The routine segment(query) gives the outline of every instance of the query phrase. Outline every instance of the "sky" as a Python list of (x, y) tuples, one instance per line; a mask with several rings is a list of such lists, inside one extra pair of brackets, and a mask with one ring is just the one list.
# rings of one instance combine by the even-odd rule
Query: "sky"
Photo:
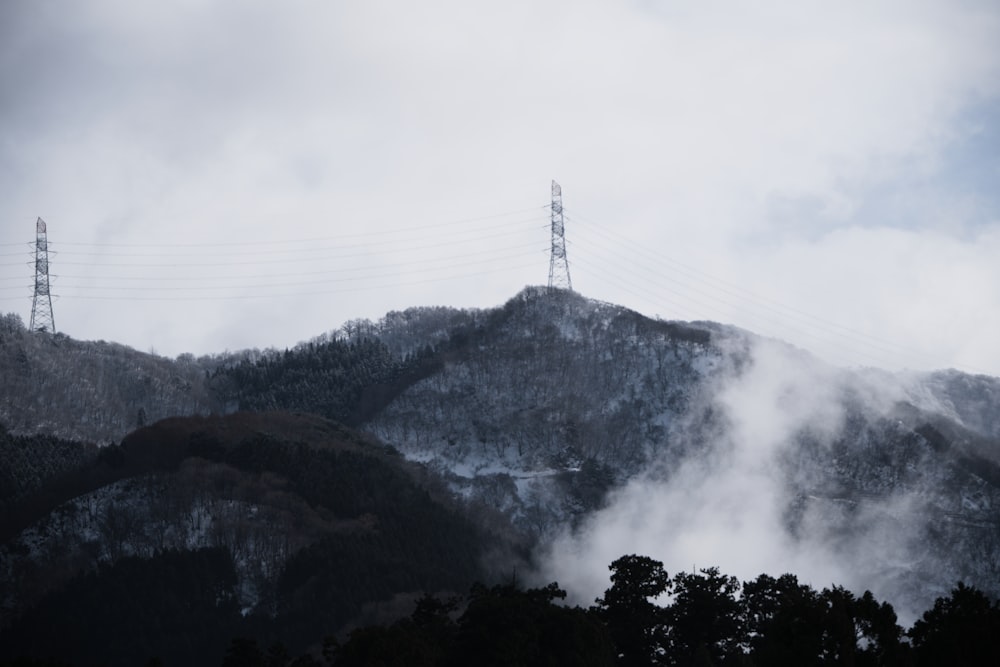
[(562, 185), (568, 262), (575, 291), (664, 319), (722, 321), (792, 343), (838, 365), (922, 369), (951, 367), (1000, 376), (1000, 5), (988, 0), (702, 2), (506, 0), (499, 2), (180, 0), (173, 2), (6, 0), (0, 8), (0, 309), (30, 320), (36, 219), (47, 222), (55, 329), (80, 340), (111, 340), (167, 356), (290, 346), (359, 319), (416, 306), (492, 307), (549, 278), (551, 180)]

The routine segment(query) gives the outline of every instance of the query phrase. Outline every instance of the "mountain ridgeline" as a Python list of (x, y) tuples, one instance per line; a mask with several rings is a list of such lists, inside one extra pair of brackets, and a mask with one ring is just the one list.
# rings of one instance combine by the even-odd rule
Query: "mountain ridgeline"
[[(70, 589), (152, 567), (173, 578), (203, 560), (224, 603), (203, 610), (220, 635), (279, 640), (296, 650), (349, 624), (400, 618), (399, 611), (425, 592), (459, 591), (518, 569), (541, 581), (560, 580), (574, 601), (590, 603), (607, 585), (607, 563), (624, 551), (651, 554), (678, 572), (695, 562), (716, 564), (742, 578), (792, 572), (820, 586), (840, 584), (890, 600), (907, 622), (962, 580), (996, 597), (1000, 587), (1000, 379), (952, 372), (900, 373), (832, 367), (800, 350), (723, 324), (666, 322), (565, 291), (528, 287), (501, 307), (489, 309), (412, 308), (375, 321), (359, 320), (288, 350), (257, 350), (172, 360), (117, 345), (28, 332), (17, 316), (0, 317), (0, 448), (6, 468), (0, 473), (2, 626), (20, 622), (23, 643)], [(196, 651), (219, 658), (225, 647), (204, 636)], [(105, 570), (121, 562), (129, 567), (121, 575)]]

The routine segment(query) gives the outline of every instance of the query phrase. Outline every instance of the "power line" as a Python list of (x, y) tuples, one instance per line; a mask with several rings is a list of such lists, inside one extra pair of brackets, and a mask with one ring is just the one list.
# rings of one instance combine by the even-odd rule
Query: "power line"
[[(739, 286), (692, 267), (664, 254), (654, 252), (643, 245), (609, 231), (595, 222), (568, 211), (566, 217), (574, 222), (575, 235), (591, 233), (601, 238), (600, 244), (584, 245), (591, 250), (598, 247), (607, 254), (615, 255), (624, 261), (611, 270), (593, 263), (586, 267), (588, 257), (584, 258), (585, 269), (603, 281), (621, 285), (621, 267), (627, 267), (629, 275), (642, 270), (656, 277), (658, 287), (663, 289), (663, 280), (679, 285), (680, 289), (668, 290), (685, 303), (671, 302), (681, 310), (724, 313), (723, 317), (729, 319), (733, 311), (742, 312), (761, 327), (760, 333), (787, 339), (790, 332), (838, 349), (845, 360), (851, 361), (860, 356), (882, 365), (886, 362), (885, 355), (898, 356), (900, 360), (921, 358), (935, 366), (938, 362), (925, 354), (861, 332), (754, 293)], [(650, 303), (658, 303), (664, 300), (644, 287), (651, 280), (643, 279), (643, 287), (632, 283), (629, 292)], [(706, 300), (727, 306), (728, 311), (709, 305)], [(582, 251), (575, 251), (574, 265), (580, 264)], [(636, 290), (644, 292), (645, 296), (636, 295)], [(963, 368), (971, 372), (981, 372), (970, 368)]]
[[(813, 314), (808, 313), (797, 308), (751, 292), (740, 286), (704, 272), (665, 255), (655, 254), (641, 246), (635, 246), (630, 250), (644, 255), (659, 263), (664, 263), (674, 265), (677, 271), (695, 280), (703, 282), (713, 282), (720, 286), (715, 288), (740, 299), (749, 299), (757, 302), (765, 309), (777, 312), (776, 307), (786, 311), (795, 317), (807, 318), (821, 324), (826, 327), (832, 327), (853, 335), (858, 336), (867, 341), (877, 341), (894, 348), (899, 348), (896, 344), (878, 338)], [(610, 240), (621, 242), (603, 230), (591, 227), (599, 234)]]
[[(102, 248), (176, 248), (184, 251), (215, 248), (224, 245), (238, 245), (250, 249), (223, 254), (240, 257), (258, 257), (252, 261), (224, 262), (212, 261), (219, 253), (213, 250), (211, 255), (193, 255), (189, 252), (175, 253), (116, 253), (63, 250), (62, 255), (94, 257), (99, 260), (90, 262), (70, 261), (59, 265), (112, 269), (139, 268), (143, 270), (199, 267), (210, 268), (234, 266), (293, 263), (303, 267), (320, 262), (368, 259), (377, 256), (390, 257), (443, 248), (460, 248), (484, 240), (518, 236), (539, 228), (547, 216), (537, 215), (538, 210), (548, 207), (532, 207), (499, 214), (418, 226), (320, 237), (226, 244), (204, 243), (167, 244), (108, 244), (60, 242), (59, 246)], [(357, 267), (342, 266), (335, 269), (193, 276), (129, 276), (125, 274), (94, 276), (71, 274), (74, 280), (92, 281), (96, 279), (145, 282), (142, 286), (121, 285), (61, 284), (61, 296), (74, 299), (95, 299), (164, 300), (163, 295), (141, 299), (110, 295), (100, 292), (163, 292), (172, 291), (197, 292), (255, 290), (258, 297), (293, 296), (270, 291), (291, 288), (398, 278), (391, 286), (442, 281), (450, 278), (411, 279), (420, 276), (476, 266), (507, 264), (496, 269), (462, 273), (457, 279), (490, 273), (527, 268), (522, 265), (510, 266), (511, 260), (524, 257), (524, 248), (538, 248), (537, 240), (529, 243), (495, 244), (486, 250), (465, 250), (447, 255)], [(448, 241), (414, 244), (412, 236), (425, 230), (463, 224), (463, 229), (456, 230)], [(335, 247), (274, 248), (278, 246), (337, 239), (371, 239), (363, 243), (341, 244)], [(109, 256), (143, 258), (178, 257), (189, 261), (128, 263), (99, 261)], [(241, 295), (226, 294), (214, 296), (173, 298), (169, 300), (253, 298), (255, 294)], [(222, 285), (183, 285), (185, 281), (221, 281), (232, 284)], [(493, 221), (514, 216), (521, 218), (497, 224)], [(300, 280), (310, 276), (337, 276), (314, 280)], [(325, 290), (315, 294), (338, 293), (345, 290)], [(260, 259), (261, 255), (277, 255), (279, 259)], [(1, 289), (25, 289), (20, 284)], [(303, 257), (303, 252), (324, 254)], [(21, 276), (2, 279), (24, 280)], [(537, 213), (525, 218), (526, 211)], [(408, 272), (405, 267), (420, 267)], [(255, 249), (266, 244), (269, 249)], [(379, 286), (362, 286), (371, 290)], [(280, 258), (294, 253), (296, 257)]]
[[(357, 267), (276, 273), (195, 275), (143, 276), (127, 276), (128, 281), (163, 282), (220, 280), (236, 280), (282, 278), (292, 278), (336, 274), (357, 271)], [(525, 249), (538, 248), (537, 240), (532, 242), (492, 248), (487, 250), (464, 252), (459, 255), (452, 255), (411, 260), (380, 265), (381, 268), (399, 267), (437, 263), (455, 258), (473, 257), (483, 255), (495, 255), (497, 251), (517, 250), (517, 256), (523, 256)], [(120, 280), (123, 276), (67, 274), (59, 274), (53, 277), (61, 279), (104, 280)], [(22, 276), (10, 279), (23, 280)]]
[[(73, 299), (96, 300), (157, 301), (197, 301), (242, 300), (280, 298), (285, 298), (291, 296), (316, 296), (385, 289), (396, 289), (409, 286), (429, 283), (453, 281), (468, 278), (536, 267), (538, 263), (534, 262), (526, 264), (487, 271), (470, 272), (443, 277), (375, 285), (365, 285), (342, 289), (307, 292), (298, 291), (291, 293), (236, 295), (200, 297), (195, 296), (175, 297), (141, 297), (72, 295)], [(369, 278), (358, 278), (360, 280)]]
[[(690, 309), (692, 300), (702, 312), (708, 311), (717, 315), (714, 319), (718, 321), (732, 320), (732, 311), (740, 311), (758, 323), (754, 328), (758, 334), (786, 338), (790, 332), (835, 346), (841, 353), (848, 352), (852, 353), (841, 358), (846, 361), (860, 356), (878, 363), (884, 362), (884, 358), (872, 354), (868, 351), (843, 345), (835, 338), (824, 337), (775, 320), (769, 321), (777, 325), (777, 329), (762, 323), (768, 321), (759, 317), (755, 311), (703, 292), (698, 293), (729, 308), (721, 308), (701, 300), (694, 301), (689, 293), (658, 284), (657, 288), (679, 297), (682, 301), (666, 299), (658, 292), (653, 292), (645, 286), (650, 281), (635, 282), (616, 273), (617, 264), (610, 267), (599, 264), (591, 264), (589, 259), (583, 263), (584, 273), (590, 274), (601, 281), (617, 285), (621, 289), (647, 302), (672, 305), (680, 309)], [(580, 264), (577, 259), (574, 264)]]
[[(691, 288), (692, 281), (687, 279), (682, 280), (670, 277), (664, 277), (668, 281), (685, 286), (693, 293), (724, 304), (731, 308), (748, 314), (755, 318), (770, 319), (765, 315), (760, 315), (760, 310), (770, 312), (782, 318), (788, 318), (787, 314), (765, 302), (773, 303), (792, 312), (792, 317), (809, 316), (794, 309), (760, 297), (734, 286), (729, 289), (715, 287), (705, 284), (705, 278), (712, 279), (708, 274), (697, 275), (697, 271), (693, 272), (679, 272), (699, 282), (707, 288), (702, 290), (696, 286)], [(628, 255), (610, 250), (624, 260), (628, 260), (636, 254), (646, 254), (645, 248), (631, 248)], [(840, 328), (861, 338), (864, 343), (872, 344), (864, 335), (841, 326)], [(747, 300), (749, 294), (749, 299), (756, 301), (755, 310), (749, 309), (742, 303)], [(733, 301), (707, 290), (715, 290), (724, 295), (734, 297), (738, 301)], [(838, 326), (818, 318), (813, 318), (827, 326)], [(887, 351), (895, 352), (891, 345), (883, 342), (887, 347), (882, 348)], [(637, 263), (637, 267), (652, 273), (654, 271)], [(812, 335), (800, 329), (792, 329), (806, 335)], [(654, 272), (663, 280), (664, 276), (661, 272)], [(770, 320), (786, 324), (786, 319), (778, 320)], [(698, 301), (698, 305), (704, 305), (704, 301)], [(724, 282), (715, 278), (715, 282)], [(738, 290), (742, 295), (732, 290)]]
[[(173, 257), (201, 259), (222, 256), (250, 257), (262, 255), (286, 255), (292, 253), (311, 253), (383, 246), (387, 243), (404, 243), (409, 239), (397, 238), (391, 241), (384, 241), (349, 244), (339, 244), (335, 246), (318, 246), (312, 245), (302, 248), (292, 248), (227, 252), (212, 251), (211, 255), (167, 252), (154, 253), (90, 252), (67, 250), (59, 251), (62, 256), (131, 257), (158, 258), (169, 258)], [(484, 237), (483, 232), (493, 230), (500, 230), (494, 236), (512, 235), (527, 229), (535, 229), (544, 218), (536, 216), (532, 218), (478, 229), (466, 230), (460, 233), (476, 235), (467, 239), (456, 240), (448, 244), (455, 244), (464, 242), (473, 243)], [(271, 245), (290, 242), (279, 241)], [(59, 245), (51, 242), (50, 247)]]
[(417, 226), (333, 235), (292, 239), (281, 239), (250, 241), (183, 243), (152, 243), (126, 244), (59, 241), (59, 246), (124, 247), (142, 248), (147, 247), (163, 247), (182, 248), (247, 246), (310, 243), (348, 238), (394, 235), (450, 226), (465, 225), (469, 223), (500, 218), (535, 211), (546, 210), (550, 207), (547, 205), (537, 206), (489, 215)]
[[(155, 286), (142, 286), (64, 285), (63, 289), (105, 290), (124, 291), (205, 291), (234, 288), (243, 289), (260, 289), (317, 285), (373, 279), (413, 274), (422, 274), (428, 272), (445, 271), (464, 266), (480, 266), (486, 263), (492, 263), (525, 257), (523, 251), (512, 254), (497, 256), (492, 258), (453, 263), (437, 267), (425, 267), (418, 271), (404, 272), (393, 270), (387, 271), (390, 267), (377, 267), (361, 269), (347, 269), (330, 271), (341, 273), (352, 271), (358, 275), (338, 278), (293, 282), (249, 284), (243, 283), (227, 286), (208, 286), (204, 285), (159, 287)], [(362, 273), (376, 269), (380, 269), (381, 273)]]
[[(267, 259), (219, 262), (211, 261), (211, 256), (198, 257), (193, 259), (204, 259), (210, 261), (198, 262), (181, 262), (159, 263), (142, 262), (136, 263), (119, 262), (115, 263), (102, 263), (103, 267), (181, 268), (188, 267), (256, 265), (263, 264), (282, 264), (339, 260), (391, 254), (408, 253), (418, 250), (426, 250), (465, 244), (478, 243), (484, 239), (492, 239), (524, 233), (520, 228), (481, 236), (477, 238), (463, 239), (427, 244), (396, 247), (387, 246), (365, 252), (317, 256), (305, 258), (301, 257), (291, 257), (284, 259)], [(93, 263), (62, 261), (59, 265), (72, 266), (89, 266)]]

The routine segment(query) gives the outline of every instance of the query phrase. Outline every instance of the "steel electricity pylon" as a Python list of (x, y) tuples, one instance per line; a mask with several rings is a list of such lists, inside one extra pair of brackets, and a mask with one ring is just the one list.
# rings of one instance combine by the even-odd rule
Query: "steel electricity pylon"
[(55, 329), (49, 282), (49, 269), (47, 235), (46, 223), (39, 217), (36, 224), (35, 264), (35, 277), (33, 302), (29, 329), (33, 331), (55, 333)]
[(572, 286), (566, 252), (564, 223), (561, 186), (553, 180), (551, 191), (551, 250), (548, 286), (550, 290), (554, 288), (572, 290)]

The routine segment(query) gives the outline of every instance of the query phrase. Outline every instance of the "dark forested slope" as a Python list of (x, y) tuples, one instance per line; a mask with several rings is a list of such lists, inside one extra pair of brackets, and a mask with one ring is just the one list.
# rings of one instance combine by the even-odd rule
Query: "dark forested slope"
[[(232, 582), (221, 568), (218, 580), (231, 591), (219, 599), (218, 614), (205, 616), (224, 637), (234, 630), (231, 604), (243, 611), (240, 622), (259, 636), (278, 638), (294, 648), (336, 630), (360, 614), (365, 604), (416, 591), (461, 590), (490, 575), (483, 556), (503, 542), (475, 527), (422, 473), (397, 455), (340, 425), (317, 417), (281, 413), (239, 414), (223, 417), (170, 419), (140, 430), (81, 468), (83, 477), (96, 478), (87, 467), (103, 467), (110, 472), (103, 484), (58, 506), (0, 549), (4, 615), (7, 624), (30, 610), (0, 644), (27, 651), (29, 638), (75, 636), (76, 629), (59, 627), (80, 613), (103, 617), (122, 604), (141, 617), (145, 597), (170, 593), (152, 580), (132, 591), (106, 573), (107, 589), (73, 603), (74, 615), (63, 613), (65, 590), (89, 590), (99, 584), (85, 573), (133, 558), (153, 559), (151, 566), (133, 566), (129, 577), (155, 576), (158, 567), (189, 567), (181, 560), (163, 561), (161, 554), (174, 550), (217, 548), (234, 571)], [(148, 607), (163, 627), (186, 628), (183, 607), (161, 601)], [(104, 637), (111, 646), (116, 629), (108, 624)], [(57, 655), (71, 660), (73, 647), (65, 645)], [(161, 646), (178, 638), (165, 631)], [(101, 654), (114, 664), (134, 664)]]
[(30, 495), (54, 479), (78, 469), (98, 456), (98, 447), (89, 444), (63, 440), (47, 435), (18, 436), (11, 434), (0, 423), (0, 461), (4, 462), (0, 470), (0, 513), (8, 512)]

